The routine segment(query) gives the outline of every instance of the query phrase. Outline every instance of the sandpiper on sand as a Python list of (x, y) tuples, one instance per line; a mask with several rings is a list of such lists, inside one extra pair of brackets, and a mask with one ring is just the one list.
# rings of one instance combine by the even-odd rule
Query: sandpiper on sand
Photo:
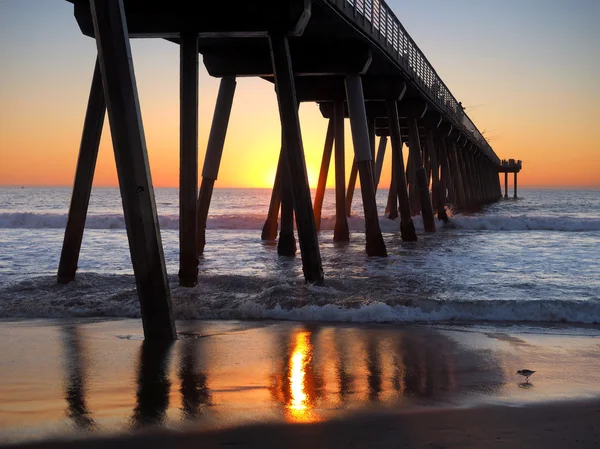
[(522, 376), (526, 377), (526, 382), (528, 382), (529, 378), (532, 374), (536, 372), (536, 371), (531, 370), (527, 369), (520, 369), (522, 370), (518, 370), (517, 373), (518, 374)]

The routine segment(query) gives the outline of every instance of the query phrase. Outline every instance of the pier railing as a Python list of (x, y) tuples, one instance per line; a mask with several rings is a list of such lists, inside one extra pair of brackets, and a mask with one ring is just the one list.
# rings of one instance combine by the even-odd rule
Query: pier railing
[(322, 0), (331, 4), (351, 22), (382, 47), (437, 107), (451, 118), (455, 124), (461, 127), (463, 132), (472, 137), (482, 151), (496, 164), (501, 162), (487, 141), (464, 111), (462, 105), (453, 95), (402, 25), (391, 9), (383, 0)]

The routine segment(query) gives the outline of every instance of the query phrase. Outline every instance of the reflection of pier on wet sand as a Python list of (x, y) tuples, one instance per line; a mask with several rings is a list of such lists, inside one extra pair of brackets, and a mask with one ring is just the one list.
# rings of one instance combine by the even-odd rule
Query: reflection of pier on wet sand
[[(344, 325), (259, 322), (191, 322), (178, 324), (184, 332), (174, 344), (156, 346), (144, 341), (134, 320), (64, 324), (42, 321), (43, 326), (8, 322), (0, 330), (1, 349), (11, 364), (5, 364), (0, 389), (0, 441), (17, 441), (57, 435), (70, 437), (93, 431), (93, 435), (160, 427), (198, 431), (266, 422), (319, 423), (324, 433), (339, 425), (325, 422), (374, 412), (409, 413), (493, 401), (524, 403), (547, 399), (590, 397), (600, 392), (600, 364), (595, 337), (512, 335), (505, 333), (460, 332), (420, 326)], [(539, 370), (530, 389), (521, 389), (515, 371), (526, 365)], [(568, 383), (554, 361), (558, 350), (564, 362), (577, 368)]]

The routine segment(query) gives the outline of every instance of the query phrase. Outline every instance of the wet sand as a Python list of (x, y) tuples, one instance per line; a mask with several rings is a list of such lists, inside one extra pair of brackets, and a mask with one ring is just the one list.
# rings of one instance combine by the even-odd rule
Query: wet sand
[[(330, 324), (326, 323), (209, 321), (177, 322), (180, 338), (173, 345), (158, 347), (144, 344), (139, 320), (5, 320), (0, 322), (0, 444), (38, 444), (42, 441), (75, 440), (75, 445), (103, 448), (109, 438), (119, 438), (110, 447), (161, 447), (175, 445), (183, 447), (412, 447), (541, 447), (598, 447), (600, 380), (600, 331), (596, 328), (501, 326), (419, 326)], [(522, 367), (538, 370), (527, 384), (514, 372)]]
[(19, 445), (21, 449), (83, 448), (87, 449), (122, 448), (157, 448), (175, 447), (183, 449), (240, 448), (287, 448), (291, 449), (360, 448), (425, 448), (447, 449), (454, 448), (475, 449), (490, 448), (533, 449), (600, 448), (600, 401), (595, 401), (550, 403), (518, 408), (503, 406), (487, 406), (464, 409), (437, 409), (395, 413), (362, 415), (342, 420), (336, 419), (323, 423), (303, 424), (276, 424), (254, 425), (200, 433), (196, 431), (178, 432), (156, 431), (141, 435), (90, 440), (60, 441)]

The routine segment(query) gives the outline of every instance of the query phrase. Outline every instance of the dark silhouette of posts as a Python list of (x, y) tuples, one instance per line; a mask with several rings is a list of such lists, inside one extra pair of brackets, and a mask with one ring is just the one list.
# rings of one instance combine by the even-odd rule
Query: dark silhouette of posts
[(351, 211), (354, 192), (358, 173), (358, 168), (355, 157), (353, 161), (350, 174), (349, 176), (348, 187), (346, 194), (346, 213), (347, 217), (351, 217)]
[(327, 178), (329, 170), (334, 140), (334, 128), (333, 119), (329, 119), (326, 136), (322, 161), (320, 169), (314, 207), (315, 224), (318, 232), (320, 230), (322, 211), (322, 207), (326, 188)]
[(206, 242), (205, 233), (208, 214), (215, 181), (217, 179), (229, 122), (236, 86), (236, 82), (235, 77), (224, 77), (221, 80), (217, 98), (203, 166), (201, 186), (197, 201), (196, 218), (197, 245), (196, 248), (197, 256), (203, 254)]
[(456, 194), (454, 180), (452, 174), (449, 157), (446, 145), (444, 133), (439, 133), (436, 140), (437, 142), (439, 158), (441, 165), (441, 179), (444, 186), (444, 197), (446, 194), (447, 189), (448, 200), (455, 208), (457, 206)]
[(334, 122), (335, 138), (334, 142), (335, 148), (335, 186), (336, 208), (336, 217), (333, 240), (336, 242), (349, 242), (349, 231), (346, 213), (346, 208), (345, 199), (346, 195), (345, 186), (345, 164), (344, 157), (345, 149), (344, 126), (344, 105), (343, 101), (336, 101), (333, 108), (334, 116), (333, 120)]
[(426, 126), (426, 145), (428, 149), (428, 153), (430, 160), (430, 164), (432, 176), (432, 194), (433, 200), (437, 213), (438, 220), (446, 222), (449, 220), (448, 219), (445, 208), (445, 187), (443, 192), (442, 189), (442, 184), (439, 178), (439, 170), (438, 157), (437, 157), (433, 131), (429, 125)]
[(505, 172), (504, 175), (505, 180), (504, 181), (505, 186), (504, 187), (504, 198), (508, 198), (508, 172)]
[(294, 257), (297, 249), (294, 233), (294, 211), (292, 187), (290, 179), (291, 175), (291, 171), (289, 167), (288, 158), (286, 151), (286, 145), (282, 141), (281, 152), (281, 168), (282, 168), (280, 180), (281, 198), (281, 223), (277, 249), (279, 256), (290, 257)]
[(171, 311), (171, 302), (156, 208), (140, 109), (122, 0), (110, 1), (91, 0), (90, 4), (109, 119), (131, 256), (140, 303), (144, 334), (147, 340), (170, 341), (176, 337)]
[(454, 139), (449, 139), (447, 142), (446, 147), (449, 160), (450, 160), (452, 172), (452, 178), (454, 186), (456, 198), (456, 206), (459, 210), (465, 208), (466, 204), (462, 175), (457, 161), (456, 152), (456, 148), (454, 143)]
[(191, 287), (197, 285), (198, 263), (196, 244), (196, 194), (198, 186), (198, 89), (199, 67), (198, 37), (197, 33), (182, 33), (180, 37), (180, 170), (179, 203), (180, 212), (179, 225), (179, 242), (180, 266), (178, 275), (180, 286)]
[(277, 236), (279, 210), (281, 202), (281, 185), (282, 157), (282, 153), (280, 150), (280, 155), (278, 161), (274, 183), (271, 195), (269, 208), (267, 218), (263, 227), (261, 237), (262, 240), (276, 240)]
[(517, 172), (514, 172), (514, 188), (513, 186), (514, 192), (514, 199), (517, 199)]
[(387, 136), (380, 137), (376, 158), (375, 171), (375, 190), (376, 192), (379, 184), (382, 171), (385, 154), (387, 143)]
[(356, 163), (359, 172), (361, 187), (362, 199), (364, 210), (366, 234), (366, 251), (369, 256), (388, 256), (380, 229), (375, 194), (373, 175), (371, 145), (369, 137), (362, 82), (359, 75), (346, 75), (345, 84)]
[(429, 191), (429, 184), (426, 171), (423, 165), (421, 155), (421, 147), (419, 137), (419, 132), (417, 122), (415, 118), (408, 118), (409, 132), (409, 149), (412, 159), (414, 165), (417, 184), (424, 227), (426, 232), (436, 232), (436, 228), (434, 219), (433, 212)]
[(460, 135), (458, 139), (454, 145), (457, 164), (457, 167), (461, 175), (462, 185), (465, 202), (465, 207), (470, 208), (472, 205), (472, 196), (470, 190), (470, 179), (465, 167), (464, 162), (464, 156), (462, 150), (462, 144), (459, 143), (463, 135)]
[(282, 132), (286, 157), (289, 169), (295, 213), (302, 259), (304, 276), (307, 282), (316, 283), (322, 283), (324, 278), (318, 240), (313, 211), (305, 162), (303, 146), (298, 114), (298, 108), (295, 89), (294, 78), (287, 37), (281, 34), (269, 33), (269, 42), (282, 128)]
[(420, 215), (421, 212), (419, 195), (416, 178), (416, 168), (414, 164), (414, 158), (412, 157), (412, 153), (409, 146), (409, 153), (407, 158), (406, 173), (408, 188), (410, 205), (411, 215)]
[(388, 219), (395, 220), (399, 216), (398, 211), (398, 197), (396, 177), (396, 170), (397, 164), (395, 151), (392, 150), (392, 170), (390, 183), (390, 187), (388, 193), (388, 197), (385, 210), (385, 213)]
[[(410, 211), (410, 206), (406, 182), (406, 178), (403, 158), (402, 153), (402, 143), (397, 104), (395, 100), (389, 100), (386, 102), (392, 150), (393, 176), (400, 206), (400, 213), (401, 219), (400, 223), (401, 237), (403, 241), (418, 241)], [(396, 200), (394, 198), (394, 208), (396, 204)]]
[(106, 109), (106, 105), (99, 61), (97, 60), (95, 65), (81, 140), (68, 218), (63, 243), (57, 278), (59, 283), (64, 284), (71, 282), (75, 278), (92, 187), (93, 179)]

